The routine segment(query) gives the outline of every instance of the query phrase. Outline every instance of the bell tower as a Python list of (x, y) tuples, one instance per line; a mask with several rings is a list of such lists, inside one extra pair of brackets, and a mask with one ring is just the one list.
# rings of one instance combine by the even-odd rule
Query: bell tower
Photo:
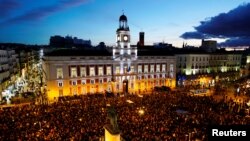
[(117, 30), (116, 31), (116, 47), (113, 48), (113, 59), (118, 60), (128, 59), (132, 59), (132, 60), (136, 58), (137, 54), (137, 49), (132, 49), (130, 46), (130, 32), (128, 24), (127, 17), (123, 14), (122, 14), (119, 19), (119, 26)]
[(133, 47), (131, 47), (130, 41), (131, 43), (130, 29), (129, 29), (127, 17), (123, 14), (122, 14), (119, 19), (119, 26), (116, 31), (116, 46), (113, 47), (113, 55), (112, 55), (114, 62), (113, 66), (114, 64), (113, 70), (114, 74), (113, 77), (115, 81), (114, 85), (115, 87), (115, 91), (118, 92), (128, 93), (131, 85), (133, 85), (135, 80), (130, 78), (132, 78), (133, 77), (135, 68), (134, 62), (137, 58), (137, 46)]

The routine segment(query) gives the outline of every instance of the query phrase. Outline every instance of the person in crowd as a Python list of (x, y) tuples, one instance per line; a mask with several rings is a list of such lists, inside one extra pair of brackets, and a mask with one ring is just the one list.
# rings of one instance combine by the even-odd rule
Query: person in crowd
[[(122, 97), (115, 96), (104, 98), (102, 94), (82, 96), (67, 96), (59, 98), (58, 102), (46, 105), (29, 105), (0, 109), (0, 140), (34, 141), (45, 140), (52, 140), (97, 141), (104, 136), (104, 131), (103, 126), (109, 123), (106, 111), (108, 105), (114, 105), (118, 115), (117, 120), (122, 138), (128, 141), (147, 141), (151, 140), (160, 141), (174, 140), (179, 141), (184, 141), (190, 139), (207, 140), (207, 129), (208, 125), (228, 125), (237, 124), (241, 125), (250, 124), (250, 120), (240, 113), (238, 104), (231, 100), (225, 101), (225, 99), (218, 101), (211, 96), (207, 97), (198, 97), (186, 95), (185, 93), (167, 94), (159, 94), (153, 93), (148, 95), (138, 96), (133, 94)], [(133, 103), (128, 103), (127, 100), (133, 101)], [(143, 109), (143, 113), (138, 111)], [(245, 106), (240, 106), (241, 109)]]

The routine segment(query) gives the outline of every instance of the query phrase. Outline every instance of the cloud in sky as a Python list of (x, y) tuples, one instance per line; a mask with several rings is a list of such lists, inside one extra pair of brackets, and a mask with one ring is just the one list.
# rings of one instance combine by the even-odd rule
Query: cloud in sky
[(180, 38), (187, 39), (206, 39), (210, 38), (210, 36), (199, 32), (193, 31), (195, 32), (186, 32), (180, 36), (182, 37)]
[(7, 17), (10, 13), (11, 15), (12, 10), (17, 8), (21, 6), (22, 5), (18, 2), (20, 1), (14, 0), (0, 0), (0, 17)]
[[(27, 12), (23, 14), (9, 19), (1, 23), (3, 25), (7, 24), (11, 24), (26, 21), (27, 23), (27, 21), (29, 22), (43, 19), (49, 16), (54, 13), (62, 11), (72, 7), (78, 6), (82, 4), (84, 4), (90, 1), (91, 0), (59, 0), (56, 4), (47, 6), (40, 7)], [(10, 1), (15, 2), (15, 0), (11, 0)], [(4, 1), (8, 1), (10, 0), (3, 0)]]
[(231, 38), (226, 40), (226, 41), (219, 44), (221, 46), (226, 46), (231, 47), (234, 46), (232, 47), (241, 46), (247, 46), (248, 45), (249, 47), (250, 43), (250, 37), (244, 37), (240, 38)]
[(216, 37), (219, 38), (231, 38), (227, 40), (221, 45), (226, 45), (230, 43), (230, 45), (234, 45), (234, 41), (236, 46), (241, 40), (241, 43), (245, 43), (246, 47), (250, 45), (248, 41), (245, 41), (250, 39), (250, 9), (250, 3), (246, 3), (246, 4), (241, 5), (234, 9), (226, 13), (222, 13), (216, 16), (212, 17), (207, 20), (203, 21), (201, 21), (199, 26), (194, 27), (196, 31), (192, 32), (187, 32), (183, 33), (180, 37), (186, 39), (200, 39)]

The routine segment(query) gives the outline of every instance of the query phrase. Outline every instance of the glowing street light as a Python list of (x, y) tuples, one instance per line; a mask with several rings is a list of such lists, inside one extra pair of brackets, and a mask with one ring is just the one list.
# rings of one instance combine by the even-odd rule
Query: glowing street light
[(144, 111), (145, 110), (141, 109), (138, 111), (139, 115), (144, 115)]

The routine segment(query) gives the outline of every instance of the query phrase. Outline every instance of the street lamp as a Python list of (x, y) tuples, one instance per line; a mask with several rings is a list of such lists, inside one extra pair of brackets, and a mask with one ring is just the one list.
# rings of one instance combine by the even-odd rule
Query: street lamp
[(144, 111), (141, 107), (138, 111), (139, 115), (144, 115)]

